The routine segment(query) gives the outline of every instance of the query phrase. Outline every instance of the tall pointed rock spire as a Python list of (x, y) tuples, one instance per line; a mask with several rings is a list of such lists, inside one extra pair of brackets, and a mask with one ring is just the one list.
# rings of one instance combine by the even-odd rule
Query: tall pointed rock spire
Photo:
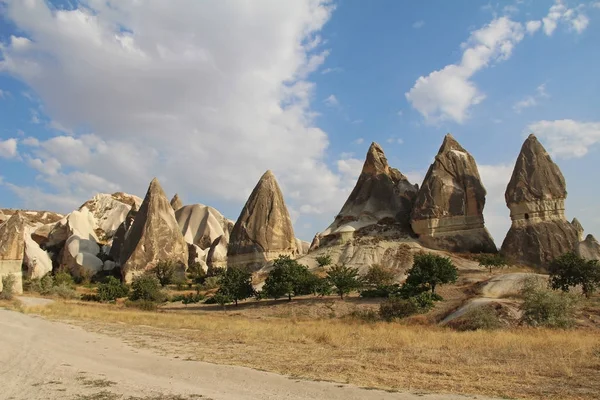
[(183, 204), (180, 198), (177, 193), (176, 193), (171, 200), (170, 203), (174, 211), (176, 211), (183, 207)]

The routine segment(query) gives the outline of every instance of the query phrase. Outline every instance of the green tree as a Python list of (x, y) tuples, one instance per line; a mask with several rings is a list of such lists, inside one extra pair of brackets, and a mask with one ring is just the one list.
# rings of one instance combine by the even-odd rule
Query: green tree
[(507, 265), (507, 261), (502, 255), (498, 254), (483, 254), (478, 257), (479, 265), (482, 267), (488, 268), (490, 273), (492, 273), (492, 268), (501, 268)]
[(203, 284), (206, 278), (207, 274), (204, 270), (202, 266), (199, 262), (194, 262), (188, 266), (188, 271), (187, 271), (189, 279), (193, 281), (194, 283), (199, 284)]
[(369, 268), (367, 272), (364, 277), (364, 282), (369, 285), (374, 287), (378, 287), (392, 285), (396, 277), (396, 272), (394, 269), (377, 264), (372, 264)]
[(166, 297), (164, 293), (161, 290), (161, 286), (159, 280), (153, 275), (144, 274), (134, 278), (131, 285), (131, 291), (129, 295), (129, 300), (136, 301), (142, 301), (155, 302), (159, 303), (165, 301)]
[(406, 287), (420, 288), (424, 291), (431, 290), (432, 294), (435, 294), (435, 290), (438, 285), (457, 282), (458, 273), (450, 258), (438, 256), (431, 253), (414, 254), (413, 264), (412, 268), (408, 271), (408, 276), (406, 282)]
[(274, 261), (273, 268), (269, 273), (263, 287), (263, 293), (268, 297), (276, 299), (287, 295), (289, 302), (295, 296), (313, 293), (316, 283), (313, 275), (306, 266), (300, 264), (288, 256), (280, 256)]
[(331, 256), (329, 255), (323, 255), (315, 258), (315, 259), (317, 262), (319, 267), (324, 267), (330, 265), (332, 262)]
[(108, 276), (105, 283), (99, 283), (97, 290), (98, 297), (100, 301), (113, 301), (119, 298), (126, 297), (129, 293), (129, 287), (113, 276)]
[(239, 300), (243, 300), (254, 295), (254, 290), (252, 284), (252, 274), (248, 269), (237, 267), (228, 267), (221, 276), (220, 281), (220, 287), (218, 291), (219, 294), (234, 301), (237, 307)]
[(362, 283), (358, 275), (358, 269), (349, 267), (342, 265), (334, 265), (327, 273), (327, 278), (335, 288), (338, 295), (343, 299), (344, 294), (348, 294), (352, 291), (360, 288)]
[(566, 292), (572, 287), (580, 286), (584, 295), (588, 297), (597, 289), (600, 284), (600, 266), (597, 260), (586, 260), (577, 256), (572, 252), (568, 252), (558, 257), (551, 262), (549, 266), (550, 284), (553, 289), (560, 289)]
[(176, 263), (171, 260), (160, 260), (154, 268), (153, 271), (156, 277), (160, 283), (163, 287), (172, 282), (176, 267)]

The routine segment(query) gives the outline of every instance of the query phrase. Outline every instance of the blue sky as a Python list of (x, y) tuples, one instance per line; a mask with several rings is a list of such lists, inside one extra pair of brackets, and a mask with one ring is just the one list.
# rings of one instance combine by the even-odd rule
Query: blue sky
[(448, 131), (476, 158), (487, 191), (486, 222), (499, 247), (510, 223), (503, 194), (523, 139), (533, 130), (560, 166), (568, 183), (567, 218), (578, 217), (588, 233), (600, 235), (599, 188), (593, 183), (599, 166), (600, 118), (600, 2), (554, 1), (477, 2), (319, 1), (180, 1), (176, 3), (90, 0), (85, 2), (0, 1), (0, 207), (48, 209), (69, 212), (97, 192), (123, 191), (143, 196), (150, 179), (157, 175), (169, 197), (178, 191), (185, 203), (199, 202), (213, 206), (235, 220), (249, 192), (266, 169), (274, 170), (289, 206), (297, 235), (306, 240), (327, 227), (352, 189), (371, 141), (381, 143), (391, 164), (419, 184)]

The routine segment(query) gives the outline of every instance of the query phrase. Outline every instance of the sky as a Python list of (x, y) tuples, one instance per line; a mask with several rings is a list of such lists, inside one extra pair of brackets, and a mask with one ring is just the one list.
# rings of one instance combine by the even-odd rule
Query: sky
[(600, 1), (521, 0), (483, 3), (466, 0), (445, 1), (257, 0), (180, 0), (176, 1), (100, 0), (0, 0), (0, 207), (71, 212), (96, 193), (122, 191), (143, 197), (152, 178), (157, 176), (169, 198), (177, 192), (185, 204), (209, 204), (234, 221), (259, 178), (269, 168), (275, 173), (284, 195), (298, 237), (309, 241), (333, 221), (356, 182), (371, 141), (382, 145), (390, 164), (419, 185), (448, 131), (475, 157), (488, 196), (484, 214), (488, 228), (499, 247), (511, 223), (503, 195), (523, 140), (533, 131), (558, 164), (567, 180), (566, 217), (579, 219), (587, 232), (600, 237), (600, 187), (597, 183), (600, 163)]

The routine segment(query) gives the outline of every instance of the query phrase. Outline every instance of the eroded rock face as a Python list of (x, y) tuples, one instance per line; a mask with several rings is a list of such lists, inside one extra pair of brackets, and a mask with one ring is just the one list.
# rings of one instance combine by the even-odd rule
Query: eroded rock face
[(188, 260), (188, 248), (175, 218), (174, 212), (156, 177), (151, 183), (146, 195), (130, 229), (127, 233), (120, 254), (121, 271), (125, 282), (131, 282), (134, 276), (139, 275), (152, 268), (160, 261), (171, 260), (179, 265), (177, 275), (184, 276)]
[(124, 221), (120, 224), (112, 239), (111, 248), (110, 246), (109, 255), (114, 261), (116, 265), (120, 266), (120, 258), (121, 250), (127, 234), (139, 210), (135, 203), (131, 208), (126, 216)]
[(530, 135), (523, 144), (510, 181), (505, 192), (505, 199), (510, 212), (512, 222), (511, 227), (502, 245), (502, 253), (514, 262), (541, 267), (545, 266), (555, 258), (569, 251), (573, 251), (578, 242), (580, 233), (577, 226), (572, 224), (565, 219), (564, 204), (567, 194), (565, 180), (559, 168), (552, 160), (547, 152), (534, 135)]
[(576, 246), (575, 252), (578, 256), (587, 260), (600, 260), (600, 244), (593, 235), (589, 234), (584, 241), (579, 242)]
[(85, 203), (79, 208), (79, 212), (85, 208), (94, 216), (94, 231), (100, 240), (108, 240), (113, 237), (121, 223), (123, 222), (132, 206), (139, 206), (142, 200), (139, 197), (120, 192), (112, 194), (107, 194), (101, 193), (96, 195)]
[(241, 213), (231, 232), (228, 248), (228, 265), (244, 265), (259, 268), (266, 262), (277, 258), (280, 254), (287, 255), (296, 255), (298, 251), (291, 220), (280, 189), (275, 177), (271, 171), (267, 171), (260, 179), (243, 208)]
[(171, 199), (170, 203), (174, 211), (176, 211), (182, 208), (183, 206), (183, 204), (178, 194), (175, 194), (173, 198)]
[(410, 224), (410, 214), (419, 185), (412, 185), (408, 180), (399, 170), (390, 167), (381, 146), (374, 141), (369, 148), (364, 165), (358, 180), (353, 190), (332, 224), (324, 231), (319, 234), (319, 245), (324, 245), (343, 242), (353, 238), (356, 233), (381, 235), (382, 231), (394, 231), (394, 233), (409, 236), (413, 234)]
[(483, 211), (485, 204), (486, 191), (481, 181), (475, 160), (449, 133), (429, 169), (417, 196), (414, 205), (411, 217), (412, 228), (419, 237), (419, 241), (424, 245), (431, 248), (460, 252), (496, 252), (497, 250), (492, 238), (484, 225)]
[(2, 278), (10, 275), (14, 276), (15, 280), (14, 291), (19, 294), (23, 293), (22, 280), (22, 267), (25, 250), (25, 243), (24, 238), (26, 223), (24, 218), (20, 212), (16, 212), (4, 223), (0, 227), (0, 292), (2, 289)]

